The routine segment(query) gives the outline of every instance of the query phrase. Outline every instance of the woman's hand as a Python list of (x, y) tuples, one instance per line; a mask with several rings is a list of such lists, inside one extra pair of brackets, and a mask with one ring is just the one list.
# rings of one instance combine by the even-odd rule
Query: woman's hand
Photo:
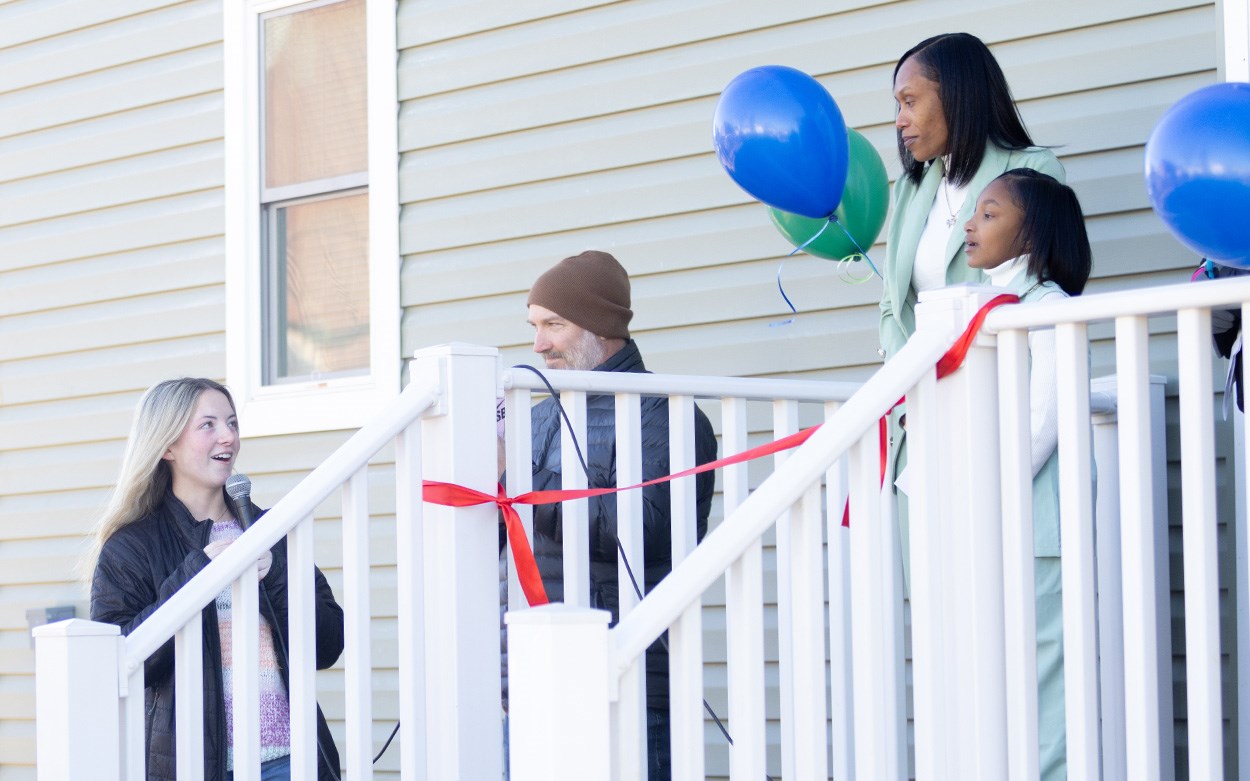
[[(271, 568), (273, 559), (271, 551), (265, 550), (261, 556), (257, 559), (258, 575), (258, 580), (263, 580), (266, 576)], [(233, 541), (224, 539), (210, 542), (203, 550), (210, 559), (214, 559), (230, 545)]]

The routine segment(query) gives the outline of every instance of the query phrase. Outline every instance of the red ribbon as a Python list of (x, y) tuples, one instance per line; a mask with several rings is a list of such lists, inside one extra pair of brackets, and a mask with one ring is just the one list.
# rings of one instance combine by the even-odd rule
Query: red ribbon
[[(740, 463), (794, 448), (804, 443), (822, 424), (817, 425), (736, 454), (675, 473), (621, 488), (590, 488), (584, 489), (531, 491), (515, 497), (508, 497), (503, 486), (499, 485), (495, 496), (459, 485), (436, 481), (424, 481), (424, 501), (442, 506), (464, 507), (490, 503), (496, 504), (504, 518), (508, 541), (522, 590), (531, 606), (546, 604), (548, 600), (536, 562), (514, 504), (539, 505), (599, 496), (646, 487)], [(960, 367), (988, 312), (999, 305), (1017, 302), (1019, 298), (1012, 294), (1002, 294), (990, 300), (975, 315), (962, 335), (936, 364), (937, 378), (941, 379)], [(883, 485), (888, 454), (886, 417), (879, 419), (880, 461), (881, 479)], [(843, 513), (842, 526), (849, 526), (849, 499)]]

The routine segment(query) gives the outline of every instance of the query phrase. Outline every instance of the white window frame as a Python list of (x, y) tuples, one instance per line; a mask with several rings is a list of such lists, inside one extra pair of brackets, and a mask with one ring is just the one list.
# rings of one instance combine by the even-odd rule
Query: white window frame
[(225, 175), (226, 357), (227, 383), (232, 390), (245, 433), (257, 436), (358, 428), (400, 391), (402, 357), (400, 353), (398, 131), (396, 0), (366, 0), (367, 133), (368, 137), (370, 369), (366, 375), (264, 385), (262, 299), (261, 116), (261, 14), (317, 2), (308, 0), (228, 0), (223, 4), (224, 30)]

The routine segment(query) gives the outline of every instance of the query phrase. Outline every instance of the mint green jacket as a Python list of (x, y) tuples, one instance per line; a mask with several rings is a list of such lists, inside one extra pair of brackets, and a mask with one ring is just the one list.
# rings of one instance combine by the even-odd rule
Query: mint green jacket
[[(1060, 545), (1058, 451), (1057, 447), (1034, 476), (1032, 490), (1034, 537), (1034, 556), (1039, 557), (1060, 557)], [(1037, 283), (1026, 274), (1021, 274), (1014, 292), (1021, 297), (1021, 303), (1032, 303), (1057, 293), (1062, 296), (1067, 296), (1054, 282)], [(1032, 370), (1032, 359), (1030, 355), (1030, 370)], [(1013, 519), (1004, 519), (1005, 524)]]
[[(897, 353), (915, 330), (914, 308), (918, 296), (912, 286), (913, 265), (919, 241), (942, 179), (942, 166), (930, 164), (918, 186), (902, 174), (894, 186), (885, 260), (879, 331), (881, 345), (887, 359)], [(964, 250), (964, 224), (970, 219), (981, 191), (996, 177), (1008, 170), (1021, 167), (1035, 169), (1065, 182), (1064, 169), (1051, 149), (1035, 147), (1018, 150), (1005, 150), (990, 144), (987, 148), (981, 164), (969, 185), (968, 195), (959, 213), (947, 247), (947, 285), (968, 282), (987, 283), (987, 278), (980, 270), (969, 268)]]

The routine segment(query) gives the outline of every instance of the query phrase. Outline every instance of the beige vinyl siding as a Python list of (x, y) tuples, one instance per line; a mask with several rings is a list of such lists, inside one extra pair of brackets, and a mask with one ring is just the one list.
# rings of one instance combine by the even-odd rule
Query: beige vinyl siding
[(35, 779), (33, 662), (25, 610), (67, 603), (87, 615), (85, 591), (72, 572), (88, 531), (116, 476), (123, 442), (138, 392), (156, 380), (178, 374), (224, 375), (221, 215), (221, 18), (217, 2), (7, 2), (0, 9), (0, 778)]
[[(810, 2), (632, 0), (626, 3), (542, 4), (528, 18), (509, 4), (476, 3), (453, 20), (445, 3), (404, 3), (399, 14), (403, 351), (457, 339), (499, 346), (507, 363), (535, 363), (524, 322), (524, 295), (532, 279), (560, 258), (590, 247), (613, 251), (633, 274), (634, 332), (652, 370), (704, 374), (863, 378), (876, 369), (878, 283), (846, 284), (828, 261), (801, 256), (784, 259), (790, 248), (771, 226), (765, 210), (736, 187), (715, 161), (711, 139), (713, 113), (719, 92), (737, 73), (761, 64), (787, 64), (815, 75), (834, 95), (849, 125), (860, 130), (879, 150), (892, 177), (898, 173), (889, 80), (898, 55), (937, 31), (968, 30), (992, 44), (1036, 141), (1055, 147), (1086, 210), (1096, 260), (1090, 291), (1182, 281), (1195, 260), (1150, 211), (1142, 174), (1143, 144), (1160, 116), (1179, 97), (1217, 79), (1217, 11), (1209, 2), (981, 2), (971, 5), (922, 0), (834, 7)], [(716, 590), (705, 598), (708, 699), (724, 713), (723, 596)], [(1175, 373), (1174, 325), (1156, 325), (1156, 361), (1165, 373)], [(800, 315), (791, 325), (777, 326), (789, 314), (777, 290), (778, 268)], [(1113, 371), (1114, 357), (1100, 343), (1095, 350), (1095, 376)], [(711, 748), (708, 777), (727, 774), (723, 750)], [(709, 722), (708, 747), (724, 741)], [(1183, 688), (1177, 688), (1176, 711), (1184, 719)], [(1169, 451), (1176, 460), (1176, 431), (1170, 431)], [(1226, 689), (1225, 713), (1232, 714), (1232, 689)], [(1174, 490), (1170, 517), (1180, 522)], [(881, 263), (885, 247), (877, 244), (872, 257)], [(768, 423), (762, 414), (754, 420), (757, 433)]]
[[(1215, 4), (1132, 0), (905, 1), (836, 4), (799, 0), (531, 0), (398, 0), (402, 352), (454, 340), (499, 346), (507, 363), (535, 362), (524, 317), (525, 292), (535, 276), (562, 257), (591, 247), (614, 251), (634, 276), (634, 332), (652, 370), (717, 375), (862, 379), (876, 369), (878, 283), (847, 284), (830, 262), (796, 255), (770, 225), (766, 213), (723, 173), (712, 154), (711, 119), (719, 92), (736, 74), (760, 64), (788, 64), (817, 76), (896, 175), (890, 73), (900, 52), (936, 31), (969, 30), (993, 45), (1036, 141), (1055, 146), (1086, 209), (1096, 258), (1091, 292), (1181, 281), (1194, 260), (1151, 213), (1141, 175), (1143, 144), (1162, 112), (1179, 97), (1216, 79), (1218, 14)], [(134, 403), (143, 388), (168, 376), (225, 374), (223, 225), (221, 0), (13, 0), (0, 5), (0, 780), (34, 779), (33, 666), (24, 614), (29, 607), (87, 603), (70, 568), (113, 481)], [(371, 468), (375, 690), (374, 745), (380, 747), (398, 714), (394, 643), (393, 478), (385, 452)], [(272, 505), (346, 438), (345, 431), (247, 439), (239, 466), (254, 478), (259, 504)], [(705, 597), (707, 699), (725, 714), (724, 597), (718, 587)], [(340, 584), (336, 501), (317, 510), (316, 556), (336, 590)], [(341, 674), (322, 673), (320, 700), (337, 733), (344, 708)], [(1170, 481), (1175, 616), (1180, 622), (1179, 491), (1175, 474)], [(1153, 326), (1159, 372), (1174, 373), (1174, 323)], [(727, 774), (722, 738), (708, 725), (709, 778)], [(1174, 381), (1170, 383), (1168, 454), (1179, 454)], [(801, 314), (791, 325), (775, 280), (782, 261), (785, 288)], [(1184, 720), (1182, 645), (1177, 634), (1176, 713)], [(1094, 349), (1094, 375), (1109, 373), (1114, 359), (1102, 341)], [(381, 779), (395, 777), (395, 748), (377, 765)], [(753, 441), (763, 441), (768, 414), (752, 414)], [(776, 647), (776, 613), (765, 613), (770, 647)], [(1221, 473), (1221, 501), (1232, 505), (1227, 473)], [(776, 665), (768, 717), (776, 719)], [(767, 552), (766, 579), (775, 579), (775, 561)], [(759, 465), (750, 471), (755, 486), (768, 470)], [(1230, 588), (1231, 568), (1221, 569), (1221, 588)], [(1225, 714), (1233, 713), (1232, 688), (1226, 688)]]

